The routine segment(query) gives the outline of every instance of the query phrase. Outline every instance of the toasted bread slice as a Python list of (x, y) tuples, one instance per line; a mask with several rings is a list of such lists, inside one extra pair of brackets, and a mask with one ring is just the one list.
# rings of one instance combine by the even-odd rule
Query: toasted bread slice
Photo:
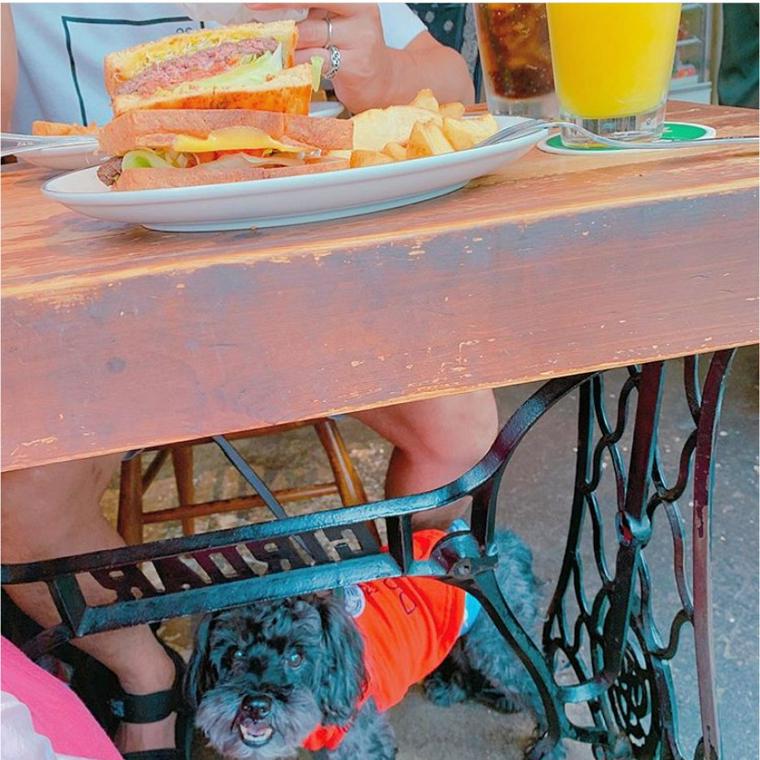
[(153, 134), (184, 134), (196, 137), (205, 137), (212, 131), (233, 126), (249, 126), (264, 130), (273, 138), (278, 139), (284, 135), (284, 125), (285, 117), (282, 113), (251, 111), (243, 109), (217, 110), (211, 109), (189, 109), (185, 110), (136, 110), (120, 115), (101, 129), (99, 139), (101, 151), (112, 156), (119, 156), (136, 147), (140, 137)]
[(115, 96), (111, 101), (115, 116), (137, 109), (248, 109), (307, 115), (309, 111), (312, 89), (311, 64), (305, 63), (277, 73), (261, 84), (242, 87), (239, 81), (229, 85), (205, 85), (203, 79), (188, 81), (170, 89), (159, 90), (147, 97), (135, 93)]
[(350, 150), (353, 146), (353, 123), (347, 119), (328, 118), (324, 117), (320, 118), (287, 114), (285, 118), (285, 136), (294, 141), (311, 145), (324, 151), (341, 150)]
[(349, 163), (347, 159), (329, 158), (306, 163), (296, 166), (271, 167), (255, 167), (221, 170), (210, 165), (202, 165), (191, 168), (151, 168), (125, 169), (112, 187), (118, 191), (128, 191), (179, 187), (227, 183), (317, 173), (349, 168)]
[(273, 38), (282, 45), (283, 59), (283, 67), (288, 68), (294, 66), (294, 53), (297, 41), (297, 29), (293, 20), (262, 24), (255, 23), (177, 34), (139, 45), (107, 55), (105, 59), (105, 84), (108, 94), (113, 98), (122, 84), (133, 78), (147, 68), (175, 57), (184, 56), (228, 42), (238, 42), (248, 39)]
[(118, 117), (101, 129), (99, 136), (101, 150), (108, 155), (120, 156), (137, 147), (167, 148), (167, 139), (180, 134), (204, 138), (216, 130), (238, 127), (252, 127), (263, 131), (276, 140), (286, 138), (325, 150), (351, 149), (353, 141), (353, 122), (344, 119), (322, 118), (243, 109), (190, 109), (186, 110), (145, 110), (131, 111)]

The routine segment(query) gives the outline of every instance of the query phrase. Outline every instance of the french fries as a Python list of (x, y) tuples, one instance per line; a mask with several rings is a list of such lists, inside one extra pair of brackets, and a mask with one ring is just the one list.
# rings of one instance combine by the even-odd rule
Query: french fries
[(447, 153), (455, 151), (452, 145), (446, 138), (442, 130), (438, 125), (431, 123), (418, 122), (413, 128), (408, 142), (406, 155), (407, 159), (416, 158)]
[(391, 142), (386, 144), (382, 152), (391, 158), (395, 161), (404, 161), (407, 157), (407, 148), (403, 144), (396, 142)]
[(492, 114), (466, 117), (464, 104), (456, 102), (440, 104), (430, 89), (424, 89), (419, 92), (409, 105), (367, 110), (353, 117), (354, 129), (354, 147), (350, 161), (351, 167), (368, 166), (448, 153), (471, 148), (497, 131), (498, 125)]
[(42, 136), (92, 135), (97, 136), (99, 129), (97, 124), (92, 124), (88, 126), (58, 122), (54, 122), (39, 120), (32, 122), (32, 134)]
[(414, 106), (391, 106), (384, 109), (372, 109), (363, 112), (353, 117), (354, 127), (354, 149), (381, 151), (385, 145), (391, 142), (404, 143), (408, 140), (414, 125), (419, 122), (432, 121), (442, 125), (442, 117), (436, 112)]
[(393, 163), (394, 159), (382, 152), (370, 150), (364, 150), (360, 149), (352, 152), (350, 160), (350, 168), (356, 168), (389, 163)]
[(498, 130), (498, 126), (494, 118), (490, 113), (482, 116), (463, 119), (445, 117), (443, 121), (443, 133), (455, 150), (463, 150), (473, 147), (477, 144), (493, 134)]
[(464, 104), (457, 102), (452, 102), (454, 103), (443, 104), (439, 106), (439, 112), (442, 117), (457, 118), (462, 118), (465, 113), (465, 108)]
[(410, 106), (423, 108), (435, 113), (439, 113), (439, 104), (437, 100), (430, 89), (424, 89), (419, 91), (413, 100), (411, 101)]

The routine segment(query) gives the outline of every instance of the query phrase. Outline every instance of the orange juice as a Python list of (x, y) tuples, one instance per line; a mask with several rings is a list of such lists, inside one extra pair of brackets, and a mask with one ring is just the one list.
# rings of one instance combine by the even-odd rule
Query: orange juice
[(653, 111), (661, 107), (666, 98), (672, 70), (680, 15), (680, 3), (551, 3), (547, 8), (556, 91), (563, 113), (584, 119), (607, 119), (627, 117)]

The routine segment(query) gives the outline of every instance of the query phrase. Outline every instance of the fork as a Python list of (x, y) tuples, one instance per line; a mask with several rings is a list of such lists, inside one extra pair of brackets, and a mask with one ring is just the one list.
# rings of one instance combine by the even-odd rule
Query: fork
[(683, 140), (657, 140), (649, 142), (628, 142), (605, 137), (596, 134), (571, 122), (549, 119), (531, 119), (502, 129), (473, 147), (483, 147), (500, 143), (507, 140), (525, 136), (545, 130), (562, 127), (568, 128), (598, 144), (616, 148), (641, 150), (658, 149), (675, 149), (710, 146), (721, 146), (729, 144), (756, 144), (760, 142), (760, 136), (744, 136), (707, 138), (687, 141)]

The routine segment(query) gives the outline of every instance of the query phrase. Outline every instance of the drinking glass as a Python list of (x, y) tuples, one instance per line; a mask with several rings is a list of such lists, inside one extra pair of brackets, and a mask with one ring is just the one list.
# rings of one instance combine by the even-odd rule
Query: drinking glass
[(475, 18), (487, 103), (491, 113), (536, 117), (556, 115), (556, 108), (547, 22), (546, 5), (533, 3), (484, 3), (475, 5)]
[[(548, 6), (548, 20), (553, 62), (554, 79), (561, 118), (579, 125), (597, 134), (621, 140), (649, 140), (658, 138), (663, 130), (666, 100), (673, 66), (681, 7), (679, 3), (555, 3)], [(566, 129), (562, 133), (563, 143), (571, 145), (588, 145), (589, 141)]]

